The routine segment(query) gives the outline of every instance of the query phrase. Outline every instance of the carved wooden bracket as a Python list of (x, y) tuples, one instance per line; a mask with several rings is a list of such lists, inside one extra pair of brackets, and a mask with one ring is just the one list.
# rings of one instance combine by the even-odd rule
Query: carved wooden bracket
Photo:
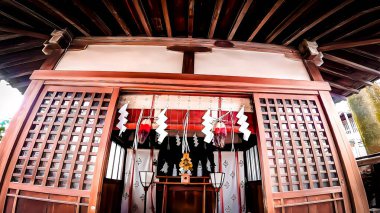
[(51, 34), (51, 38), (48, 40), (44, 42), (44, 47), (42, 50), (42, 52), (46, 55), (50, 55), (56, 50), (60, 50), (65, 49), (70, 45), (70, 41), (71, 43), (73, 37), (71, 33), (66, 29), (62, 30), (54, 30)]
[(322, 52), (319, 52), (318, 49), (318, 44), (315, 42), (304, 40), (299, 44), (299, 50), (301, 55), (304, 59), (312, 62), (317, 66), (321, 66), (323, 63), (323, 56)]

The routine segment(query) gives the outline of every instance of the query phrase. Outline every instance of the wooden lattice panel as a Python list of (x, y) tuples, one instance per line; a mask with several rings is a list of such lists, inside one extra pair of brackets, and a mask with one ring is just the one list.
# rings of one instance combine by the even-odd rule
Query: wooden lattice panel
[(89, 190), (91, 187), (99, 145), (107, 112), (110, 104), (111, 94), (110, 90), (100, 89), (86, 89), (78, 90), (71, 88), (57, 90), (57, 86), (50, 89), (45, 89), (42, 94), (30, 119), (33, 119), (30, 124), (27, 130), (26, 136), (23, 140), (23, 146), (20, 152), (11, 178), (11, 182), (40, 186), (55, 187), (70, 189)]
[[(266, 94), (255, 94), (255, 104), (259, 130), (261, 151), (264, 158), (264, 168), (269, 189), (274, 198), (282, 200), (277, 206), (287, 206), (285, 197), (289, 198), (298, 196), (293, 192), (305, 193), (305, 190), (310, 190), (310, 194), (328, 194), (328, 190), (342, 192), (339, 178), (343, 179), (343, 177), (331, 134), (326, 120), (323, 114), (323, 110), (319, 103), (317, 96), (276, 95)], [(338, 197), (333, 194), (327, 196), (332, 201), (342, 200), (342, 197)], [(305, 200), (304, 204), (309, 203)]]

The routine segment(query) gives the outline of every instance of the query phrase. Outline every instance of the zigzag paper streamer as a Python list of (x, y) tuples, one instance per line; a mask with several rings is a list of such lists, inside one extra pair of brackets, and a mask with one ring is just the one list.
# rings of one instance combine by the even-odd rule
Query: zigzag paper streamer
[(161, 111), (156, 122), (159, 126), (157, 127), (156, 132), (159, 134), (158, 141), (160, 145), (168, 134), (168, 132), (164, 130), (169, 126), (165, 123), (168, 119), (165, 114), (167, 110), (167, 108), (165, 108), (165, 109)]
[(203, 120), (202, 124), (204, 127), (201, 132), (205, 134), (204, 142), (210, 143), (212, 140), (214, 136), (213, 131), (212, 133), (213, 123), (213, 119), (210, 115), (210, 109), (208, 109), (202, 118), (204, 121)]
[(246, 122), (248, 118), (245, 114), (244, 116), (244, 106), (241, 107), (243, 108), (241, 108), (236, 116), (239, 120), (236, 122), (240, 125), (239, 132), (243, 133), (243, 140), (248, 141), (249, 137), (252, 131), (248, 130), (249, 124), (250, 123)]
[(120, 108), (118, 112), (120, 113), (120, 116), (118, 118), (119, 121), (117, 125), (116, 125), (119, 129), (119, 136), (121, 136), (123, 132), (125, 132), (127, 128), (125, 125), (126, 124), (128, 120), (127, 117), (130, 114), (127, 111), (128, 103), (125, 104)]

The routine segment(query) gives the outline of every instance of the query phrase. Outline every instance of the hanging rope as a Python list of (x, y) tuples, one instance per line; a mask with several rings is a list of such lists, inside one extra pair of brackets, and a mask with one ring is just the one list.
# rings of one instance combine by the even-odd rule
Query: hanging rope
[(231, 139), (232, 141), (231, 152), (234, 152), (235, 151), (234, 142), (234, 125), (233, 114), (230, 110), (231, 127)]
[(137, 150), (138, 144), (138, 137), (139, 127), (143, 116), (144, 108), (142, 108), (139, 116), (138, 121), (136, 125), (136, 129), (135, 134), (133, 145), (133, 150)]
[(191, 111), (187, 110), (183, 124), (184, 128), (182, 142), (182, 153), (186, 153), (190, 152), (190, 151), (187, 139), (188, 124), (189, 120), (189, 112)]

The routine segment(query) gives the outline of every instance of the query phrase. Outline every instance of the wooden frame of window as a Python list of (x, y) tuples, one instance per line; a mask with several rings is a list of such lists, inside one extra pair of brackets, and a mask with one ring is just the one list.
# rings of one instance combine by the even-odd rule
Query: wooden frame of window
[[(344, 175), (345, 181), (340, 185), (347, 185), (349, 197), (343, 193), (341, 197), (337, 197), (336, 200), (343, 198), (347, 204), (351, 202), (352, 211), (357, 212), (366, 212), (368, 206), (362, 181), (354, 159), (344, 134), (344, 130), (339, 120), (334, 117), (334, 108), (333, 103), (329, 94), (330, 88), (328, 83), (320, 81), (306, 81), (241, 77), (175, 74), (142, 73), (118, 72), (64, 71), (39, 70), (34, 72), (31, 78), (33, 82), (41, 82), (40, 87), (51, 85), (53, 86), (78, 87), (110, 87), (114, 88), (113, 93), (116, 94), (123, 89), (127, 90), (152, 91), (158, 91), (162, 92), (169, 91), (201, 93), (230, 93), (257, 94), (262, 93), (275, 94), (284, 98), (290, 95), (302, 95), (318, 97), (322, 109), (326, 117), (326, 121), (331, 130), (334, 143), (337, 149), (338, 156), (336, 160), (340, 161)], [(99, 207), (102, 182), (104, 176), (107, 163), (110, 141), (110, 134), (112, 122), (115, 116), (107, 116), (104, 131), (101, 139), (108, 142), (102, 144), (102, 154), (98, 156), (98, 160), (95, 167), (93, 183), (94, 185), (89, 195), (89, 212), (95, 212)], [(12, 145), (16, 143), (22, 128), (21, 128), (34, 100), (38, 97), (39, 92), (31, 92), (29, 97), (31, 102), (20, 112), (21, 122), (11, 124), (11, 132), (7, 138), (5, 148), (0, 149), (3, 152), (12, 150)], [(265, 196), (266, 209), (269, 213), (274, 211), (274, 203), (266, 189), (264, 190)], [(0, 202), (1, 207), (5, 205), (5, 194), (4, 189), (8, 189), (10, 176), (6, 178), (2, 187)], [(50, 192), (59, 194), (68, 194), (68, 191), (52, 188)], [(111, 102), (117, 103), (114, 94), (110, 103), (112, 114), (114, 114), (116, 104), (111, 104)], [(312, 196), (314, 192), (304, 190), (299, 196)], [(12, 166), (12, 163), (1, 163), (0, 171), (4, 171), (8, 164)], [(40, 187), (33, 187), (29, 190), (36, 191), (42, 191)], [(268, 178), (266, 173), (261, 169), (262, 178)], [(32, 82), (29, 90), (32, 91), (32, 86), (37, 84)], [(8, 156), (18, 152), (11, 151)], [(272, 185), (263, 184), (264, 188)], [(260, 134), (259, 136), (260, 140), (264, 136)], [(284, 209), (287, 204), (281, 204)], [(284, 194), (278, 194), (280, 196), (287, 196)], [(267, 164), (261, 164), (263, 168)], [(3, 180), (5, 174), (1, 174)], [(345, 209), (350, 209), (346, 205)]]

